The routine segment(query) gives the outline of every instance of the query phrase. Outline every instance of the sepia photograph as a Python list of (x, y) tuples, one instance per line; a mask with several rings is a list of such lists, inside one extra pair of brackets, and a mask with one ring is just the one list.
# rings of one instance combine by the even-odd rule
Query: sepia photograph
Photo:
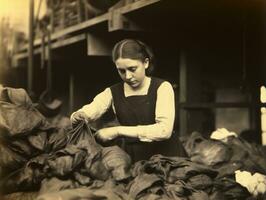
[(266, 200), (266, 0), (261, 0), (110, 0), (0, 0), (0, 200)]

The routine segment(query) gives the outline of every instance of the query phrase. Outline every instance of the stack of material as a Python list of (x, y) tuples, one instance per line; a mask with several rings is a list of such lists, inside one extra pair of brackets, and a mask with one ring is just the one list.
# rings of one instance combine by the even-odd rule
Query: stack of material
[(95, 180), (92, 184), (78, 189), (73, 181), (64, 181), (53, 178), (47, 182), (43, 182), (38, 200), (49, 200), (62, 199), (66, 200), (77, 199), (107, 199), (130, 200), (161, 199), (168, 200), (172, 199), (193, 200), (204, 200), (245, 199), (250, 196), (249, 191), (236, 182), (230, 179), (216, 180), (217, 172), (206, 166), (191, 162), (188, 158), (172, 157), (166, 157), (159, 155), (155, 155), (148, 160), (139, 161), (132, 166), (132, 176), (122, 181), (117, 181), (113, 178), (109, 178), (105, 181)]
[(251, 144), (240, 138), (239, 137), (229, 136), (225, 142), (222, 142), (218, 140), (206, 139), (199, 133), (193, 132), (189, 138), (185, 142), (184, 146), (188, 154), (192, 161), (203, 164), (209, 166), (219, 171), (219, 177), (234, 175), (235, 170), (244, 170), (249, 171), (253, 173), (258, 172), (266, 175), (266, 160), (264, 150), (259, 146), (255, 144)]
[(82, 13), (78, 12), (78, 1), (74, 0), (76, 1), (70, 0), (72, 1), (54, 0), (49, 0), (47, 6), (48, 4), (48, 7), (49, 13), (53, 14), (53, 24), (54, 30), (59, 30), (64, 28), (78, 23), (79, 21), (80, 16), (78, 16)]
[(30, 159), (40, 154), (45, 152), (47, 148), (46, 146), (47, 136), (48, 133), (54, 131), (54, 128), (50, 126), (46, 120), (34, 107), (32, 102), (27, 94), (23, 89), (4, 88), (0, 90), (0, 143), (1, 141), (0, 150), (1, 155), (0, 162), (1, 172), (0, 176), (2, 177), (10, 172), (14, 173)]
[[(145, 161), (139, 168), (136, 164), (135, 169), (133, 175), (135, 174), (142, 175), (139, 177), (143, 177), (145, 173), (152, 173), (157, 176), (163, 181), (163, 185), (160, 191), (156, 190), (149, 190), (152, 191), (156, 191), (156, 193), (148, 193), (145, 195), (155, 195), (159, 196), (163, 199), (242, 199), (250, 195), (247, 190), (235, 182), (228, 180), (218, 180), (216, 171), (207, 166), (193, 162), (189, 158), (171, 157), (164, 157), (159, 155), (155, 155), (149, 161)], [(147, 199), (144, 196), (143, 199)]]
[[(235, 181), (234, 172), (238, 169), (253, 169), (260, 173), (265, 169), (264, 161), (258, 153), (259, 149), (254, 149), (242, 141), (236, 138), (228, 141), (229, 145), (218, 141), (206, 140), (199, 134), (195, 133), (186, 141), (185, 146), (190, 158), (174, 157), (165, 157), (161, 155), (154, 155), (148, 160), (143, 160), (131, 165), (131, 159), (123, 150), (116, 146), (103, 147), (96, 142), (92, 133), (85, 122), (80, 122), (75, 128), (67, 129), (54, 127), (36, 110), (26, 92), (22, 89), (4, 88), (0, 91), (0, 126), (1, 140), (0, 153), (1, 189), (6, 199), (28, 199), (49, 200), (62, 199), (66, 200), (77, 199), (106, 199), (127, 200), (164, 199), (201, 200), (245, 199), (251, 195), (247, 189)], [(243, 159), (248, 160), (252, 153), (254, 155), (246, 164)], [(242, 155), (237, 158), (236, 154)], [(243, 153), (244, 149), (248, 153)]]
[[(84, 186), (89, 186), (93, 184), (95, 180), (105, 181), (109, 178), (121, 181), (131, 176), (129, 169), (131, 165), (131, 161), (128, 155), (118, 147), (112, 147), (104, 148), (97, 144), (90, 130), (83, 121), (73, 129), (67, 130), (67, 129), (52, 127), (43, 115), (37, 110), (24, 89), (3, 88), (0, 92), (0, 126), (1, 140), (0, 150), (2, 155), (0, 159), (1, 185), (2, 194), (17, 193), (12, 195), (8, 195), (7, 198), (19, 198), (19, 192), (24, 192), (45, 191), (47, 184), (58, 189), (58, 182), (65, 186), (60, 189), (71, 188), (78, 188)], [(30, 196), (25, 194), (20, 194), (25, 198)]]
[[(14, 177), (22, 171), (28, 160), (45, 152), (47, 145), (46, 141), (47, 139), (47, 134), (54, 131), (55, 129), (49, 125), (43, 116), (35, 109), (31, 100), (24, 89), (1, 88), (0, 93), (0, 155), (1, 153), (0, 162), (1, 189), (7, 193), (17, 190), (15, 182), (17, 181), (23, 184), (24, 182), (23, 178), (26, 178), (26, 175), (19, 180), (11, 177)], [(5, 197), (8, 199), (34, 199), (38, 193), (30, 193), (26, 194), (22, 193), (16, 193)], [(6, 188), (10, 184), (12, 185)]]
[(255, 144), (251, 144), (239, 137), (233, 135), (226, 138), (220, 141), (211, 139), (205, 139), (201, 134), (197, 132), (193, 132), (189, 138), (184, 142), (184, 146), (188, 154), (192, 161), (208, 166), (217, 171), (218, 173), (216, 180), (221, 181), (228, 180), (232, 181), (236, 181), (236, 171), (241, 170), (255, 174), (253, 173), (264, 175), (266, 174), (266, 162), (265, 153), (262, 147)]
[(13, 193), (5, 196), (4, 199), (5, 200), (36, 200), (36, 199), (38, 195), (38, 193), (36, 192), (32, 192), (24, 193), (26, 192), (22, 192), (20, 193)]
[[(52, 26), (55, 31), (77, 24), (81, 22), (89, 19), (104, 13), (108, 11), (109, 8), (118, 2), (120, 1), (118, 0), (107, 0), (109, 1), (103, 0), (66, 0), (68, 1), (60, 0), (47, 0), (47, 13), (45, 17), (39, 21), (40, 24), (44, 24), (46, 19), (48, 18), (52, 19)], [(37, 30), (37, 35), (40, 35), (39, 32), (41, 30)]]
[(67, 0), (69, 1), (65, 2), (65, 25), (63, 26), (68, 27), (70, 26), (78, 23), (81, 22), (81, 10), (79, 10), (78, 3), (76, 0)]

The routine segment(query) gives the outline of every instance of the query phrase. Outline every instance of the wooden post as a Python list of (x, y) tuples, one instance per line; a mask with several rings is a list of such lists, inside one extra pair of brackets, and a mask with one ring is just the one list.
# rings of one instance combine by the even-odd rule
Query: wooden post
[[(187, 67), (185, 53), (182, 51), (180, 54), (179, 78), (179, 84), (180, 88), (179, 93), (179, 103), (186, 103), (187, 99)], [(179, 113), (179, 135), (181, 136), (185, 136), (187, 133), (187, 127), (188, 123), (187, 121), (188, 115), (187, 110), (183, 109), (185, 108), (180, 108)]]
[[(251, 129), (254, 130), (255, 130), (255, 134), (257, 134), (260, 145), (262, 141), (261, 132), (261, 107), (256, 105), (260, 105), (260, 87), (258, 84), (254, 84), (252, 91), (251, 104), (250, 111), (250, 115)], [(256, 137), (255, 135), (254, 137)]]
[(83, 7), (85, 21), (88, 20), (89, 16), (88, 15), (88, 9), (87, 9), (85, 0), (82, 0), (82, 9)]
[(62, 17), (62, 21), (63, 27), (59, 27), (61, 28), (65, 28), (66, 26), (66, 1), (64, 0), (62, 2), (62, 10), (63, 8)]
[(74, 110), (74, 78), (73, 71), (70, 75), (69, 86), (69, 113), (72, 113)]
[(31, 94), (33, 91), (33, 68), (34, 66), (33, 61), (33, 57), (34, 33), (34, 29), (33, 31), (34, 25), (34, 0), (30, 0), (29, 11), (29, 38), (28, 55), (28, 67), (27, 76), (28, 74), (27, 81), (27, 88), (29, 93)]
[(52, 90), (52, 54), (51, 39), (51, 33), (49, 29), (47, 32), (48, 41), (47, 44), (48, 53), (47, 51), (47, 59), (48, 57), (47, 62), (47, 89), (50, 93)]
[(54, 18), (56, 17), (54, 17), (55, 15), (54, 11), (55, 13), (54, 7), (54, 3), (52, 0), (51, 9), (51, 16), (50, 20), (51, 28), (51, 32), (54, 32), (54, 28), (56, 28), (54, 26), (55, 20)]
[(82, 11), (81, 6), (81, 0), (77, 0), (77, 9), (78, 21), (79, 23), (83, 21)]
[(109, 10), (110, 15), (109, 13), (108, 28), (109, 32), (114, 31), (120, 30), (137, 31), (143, 31), (144, 29), (140, 27), (137, 23), (129, 19), (122, 13), (120, 9), (115, 9), (117, 10)]

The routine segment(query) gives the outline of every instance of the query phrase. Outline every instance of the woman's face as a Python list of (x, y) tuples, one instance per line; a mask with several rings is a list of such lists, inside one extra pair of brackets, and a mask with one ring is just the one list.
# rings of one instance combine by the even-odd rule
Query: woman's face
[(146, 77), (145, 69), (147, 69), (149, 64), (148, 58), (143, 62), (139, 60), (135, 59), (123, 58), (118, 58), (115, 63), (120, 76), (124, 82), (125, 82), (130, 86), (133, 88), (137, 88), (141, 86), (145, 77)]

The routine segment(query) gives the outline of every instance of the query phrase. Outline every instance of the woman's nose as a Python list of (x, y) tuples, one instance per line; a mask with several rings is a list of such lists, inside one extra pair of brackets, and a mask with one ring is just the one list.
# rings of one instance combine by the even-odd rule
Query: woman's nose
[(126, 79), (128, 79), (128, 80), (132, 78), (132, 73), (130, 71), (126, 71)]

